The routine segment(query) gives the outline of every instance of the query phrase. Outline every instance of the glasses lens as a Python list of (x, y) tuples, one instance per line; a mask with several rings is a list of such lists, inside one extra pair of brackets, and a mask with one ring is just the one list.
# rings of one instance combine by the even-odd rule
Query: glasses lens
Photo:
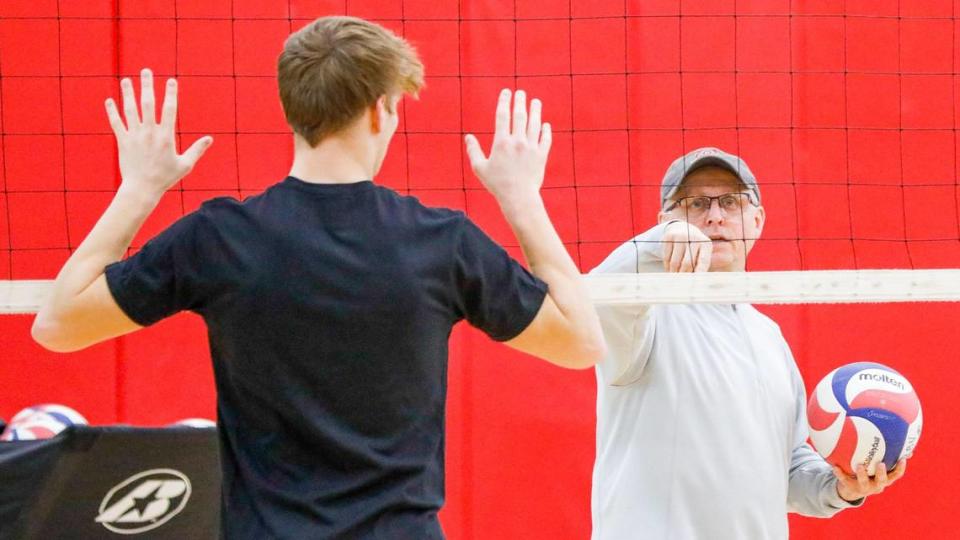
[(696, 218), (706, 213), (710, 207), (711, 201), (709, 197), (688, 197), (681, 200), (681, 205), (689, 218)]
[(739, 213), (742, 208), (743, 198), (742, 194), (726, 194), (720, 197), (718, 201), (723, 210), (728, 213), (735, 212)]

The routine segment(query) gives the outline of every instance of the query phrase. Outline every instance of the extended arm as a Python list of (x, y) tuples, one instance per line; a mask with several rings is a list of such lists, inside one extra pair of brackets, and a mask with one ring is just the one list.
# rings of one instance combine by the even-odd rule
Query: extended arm
[(541, 105), (538, 99), (532, 101), (528, 117), (524, 91), (516, 91), (511, 124), (511, 92), (505, 89), (500, 95), (497, 107), (494, 140), (489, 158), (485, 156), (475, 136), (467, 135), (466, 143), (473, 170), (496, 199), (519, 242), (533, 274), (548, 284), (549, 292), (533, 322), (520, 334), (506, 343), (512, 347), (565, 367), (582, 368), (594, 365), (604, 354), (605, 346), (597, 316), (580, 273), (557, 234), (548, 216), (540, 192), (552, 138), (550, 124), (541, 124)]
[(31, 333), (35, 340), (48, 349), (60, 352), (74, 351), (104, 340), (136, 330), (141, 327), (126, 316), (111, 295), (104, 276), (104, 269), (108, 264), (120, 260), (137, 232), (154, 209), (165, 191), (188, 173), (212, 142), (210, 137), (201, 138), (181, 155), (177, 155), (174, 132), (177, 103), (176, 81), (168, 80), (160, 123), (156, 121), (152, 73), (145, 69), (142, 74), (141, 106), (143, 117), (139, 113), (131, 81), (125, 78), (121, 83), (125, 124), (112, 98), (106, 101), (107, 115), (117, 140), (122, 182), (115, 197), (91, 231), (67, 261), (54, 282), (52, 291), (35, 318)]

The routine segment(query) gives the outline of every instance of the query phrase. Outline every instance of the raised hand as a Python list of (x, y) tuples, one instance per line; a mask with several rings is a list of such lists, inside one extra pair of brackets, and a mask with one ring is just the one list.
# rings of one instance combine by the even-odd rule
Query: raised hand
[(141, 71), (141, 91), (139, 112), (132, 81), (125, 77), (121, 82), (123, 109), (123, 120), (112, 97), (106, 100), (106, 109), (109, 122), (117, 140), (122, 183), (120, 189), (158, 198), (191, 170), (212, 142), (212, 137), (206, 136), (197, 140), (182, 154), (177, 153), (175, 134), (175, 123), (177, 111), (177, 82), (173, 79), (167, 80), (160, 122), (157, 124), (152, 72), (148, 68)]
[(668, 272), (708, 272), (710, 265), (713, 246), (711, 239), (704, 234), (700, 229), (685, 221), (674, 221), (667, 226), (662, 239), (664, 269)]
[(505, 88), (500, 94), (495, 115), (495, 133), (489, 157), (485, 156), (475, 136), (471, 134), (466, 135), (466, 149), (474, 172), (484, 185), (502, 205), (515, 199), (537, 195), (543, 182), (546, 163), (552, 140), (550, 123), (541, 124), (541, 102), (535, 98), (531, 102), (528, 116), (525, 91), (517, 90), (514, 96), (511, 122), (511, 91)]

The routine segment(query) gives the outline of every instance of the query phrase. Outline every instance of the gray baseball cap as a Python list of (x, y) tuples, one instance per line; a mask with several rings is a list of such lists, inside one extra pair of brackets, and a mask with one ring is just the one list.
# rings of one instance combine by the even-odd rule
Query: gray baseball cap
[(705, 166), (718, 166), (729, 170), (741, 180), (750, 192), (754, 195), (756, 204), (760, 204), (760, 194), (756, 179), (753, 173), (744, 161), (739, 157), (714, 147), (703, 147), (694, 150), (675, 160), (668, 168), (663, 178), (661, 188), (661, 208), (674, 195), (685, 178), (694, 171)]

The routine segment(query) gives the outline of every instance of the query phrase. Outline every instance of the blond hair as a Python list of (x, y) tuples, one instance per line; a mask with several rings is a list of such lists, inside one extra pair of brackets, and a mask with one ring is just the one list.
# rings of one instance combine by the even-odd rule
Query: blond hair
[[(423, 66), (414, 48), (405, 40), (379, 25), (354, 17), (332, 16), (318, 19), (289, 36), (278, 59), (278, 81), (281, 101), (288, 124), (314, 148), (325, 137), (346, 127), (377, 101), (380, 96), (407, 93), (414, 95), (423, 87)], [(392, 104), (387, 100), (388, 111)]]

